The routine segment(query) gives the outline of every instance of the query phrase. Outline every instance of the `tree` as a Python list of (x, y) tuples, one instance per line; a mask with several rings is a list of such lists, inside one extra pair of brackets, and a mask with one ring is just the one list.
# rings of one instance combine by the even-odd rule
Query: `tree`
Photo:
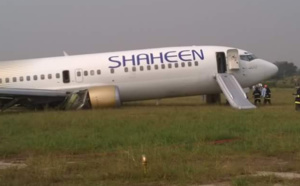
[(276, 76), (274, 77), (277, 79), (279, 79), (292, 76), (296, 74), (297, 72), (297, 66), (294, 65), (294, 63), (285, 61), (278, 61), (280, 62), (276, 62), (273, 64), (277, 65), (278, 69), (278, 72)]

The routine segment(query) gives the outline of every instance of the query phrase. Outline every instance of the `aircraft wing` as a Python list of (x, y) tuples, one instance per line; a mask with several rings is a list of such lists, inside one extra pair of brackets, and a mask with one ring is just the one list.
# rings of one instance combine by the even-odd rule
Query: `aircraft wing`
[(24, 89), (6, 88), (0, 88), (0, 99), (3, 97), (10, 97), (14, 98), (19, 97), (65, 97), (68, 93), (69, 92), (58, 90), (53, 90), (35, 89)]
[(33, 89), (28, 89), (6, 88), (0, 88), (0, 110), (4, 111), (5, 110), (16, 105), (25, 107), (30, 108), (42, 108), (46, 106), (48, 107), (49, 106), (56, 107), (62, 104), (68, 97), (71, 93), (66, 91), (58, 90)]

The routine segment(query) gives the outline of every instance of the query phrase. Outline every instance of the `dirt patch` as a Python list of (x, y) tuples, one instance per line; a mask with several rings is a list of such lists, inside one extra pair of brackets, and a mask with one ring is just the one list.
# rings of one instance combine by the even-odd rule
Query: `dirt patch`
[[(223, 182), (219, 183), (210, 184), (202, 185), (198, 185), (201, 186), (228, 186), (232, 185), (228, 182)], [(196, 186), (196, 185), (195, 184), (195, 186)]]
[(300, 179), (300, 174), (296, 173), (288, 172), (271, 172), (259, 171), (261, 172), (256, 172), (258, 173), (251, 176), (273, 176), (285, 179)]
[(18, 169), (25, 168), (27, 165), (21, 162), (12, 162), (14, 163), (8, 162), (4, 162), (0, 161), (0, 170), (11, 168), (16, 168)]
[(237, 138), (233, 138), (231, 139), (227, 139), (217, 140), (209, 142), (209, 144), (219, 145), (222, 144), (230, 143), (242, 140), (243, 139)]

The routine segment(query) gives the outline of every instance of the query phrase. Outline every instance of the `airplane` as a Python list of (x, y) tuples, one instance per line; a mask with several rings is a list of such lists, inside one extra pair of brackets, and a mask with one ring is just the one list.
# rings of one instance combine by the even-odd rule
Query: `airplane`
[(277, 73), (278, 69), (273, 63), (258, 58), (253, 54), (247, 51), (230, 47), (216, 46), (185, 46), (181, 47), (171, 47), (106, 53), (79, 55), (70, 56), (64, 51), (64, 56), (47, 58), (7, 61), (0, 62), (0, 107), (2, 111), (14, 106), (19, 106), (34, 109), (56, 108), (65, 110), (72, 109), (115, 107), (121, 106), (122, 102), (200, 95), (217, 95), (223, 92), (232, 107), (239, 109), (250, 109), (255, 108), (246, 98), (242, 88), (249, 87), (270, 78)]

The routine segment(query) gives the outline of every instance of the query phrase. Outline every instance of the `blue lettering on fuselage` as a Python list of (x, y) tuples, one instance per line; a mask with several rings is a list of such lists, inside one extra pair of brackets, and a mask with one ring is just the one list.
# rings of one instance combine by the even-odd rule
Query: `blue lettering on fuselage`
[(145, 64), (145, 62), (148, 66), (150, 63), (149, 55), (147, 54), (143, 54), (145, 53), (137, 55), (136, 59), (137, 57), (137, 65)]
[(164, 61), (163, 57), (163, 53), (161, 52), (157, 55), (152, 54), (154, 53), (150, 53), (151, 64), (154, 64), (156, 62), (163, 63)]
[(202, 49), (200, 51), (194, 50), (193, 50), (171, 51), (155, 53), (143, 53), (135, 55), (112, 56), (107, 59), (110, 63), (109, 69), (110, 68), (115, 68), (130, 66), (148, 65), (156, 63), (160, 64), (161, 63), (171, 63), (184, 62), (200, 60), (204, 60), (204, 53)]
[(127, 59), (126, 60), (126, 56), (122, 56), (122, 60), (124, 68), (126, 66), (128, 65), (126, 65), (128, 61), (130, 64), (130, 61), (133, 65), (134, 67), (135, 65), (135, 55), (132, 55), (131, 58)]
[(169, 62), (178, 62), (177, 59), (178, 58), (177, 53), (176, 51), (168, 51), (170, 52), (166, 52), (164, 56), (166, 61)]
[(116, 63), (112, 66), (109, 66), (109, 68), (117, 68), (121, 66), (122, 62), (118, 60), (119, 56), (111, 56), (113, 57), (109, 57), (109, 61), (112, 63)]

